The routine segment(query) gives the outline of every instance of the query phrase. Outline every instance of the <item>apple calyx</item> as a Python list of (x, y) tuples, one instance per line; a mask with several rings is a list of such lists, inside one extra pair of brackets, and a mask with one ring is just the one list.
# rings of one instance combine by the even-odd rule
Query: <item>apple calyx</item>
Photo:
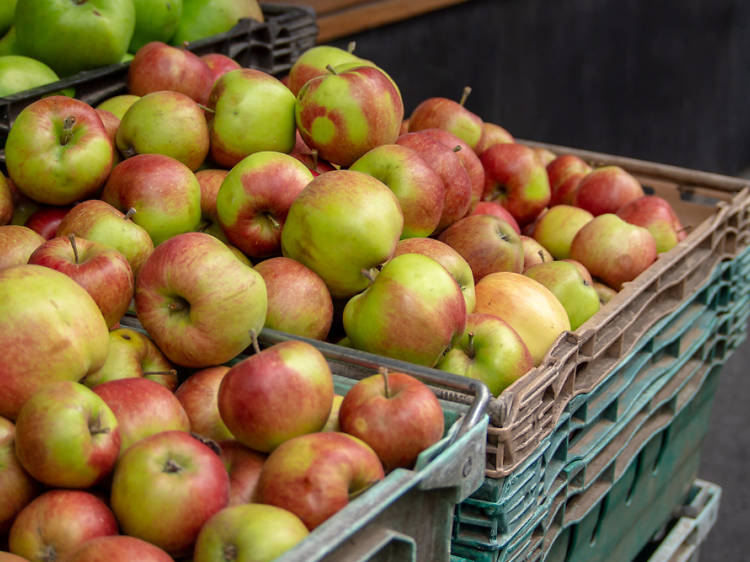
[(546, 258), (544, 252), (541, 250), (540, 250), (537, 252), (543, 264), (546, 260)]
[(190, 306), (188, 302), (184, 298), (177, 296), (168, 303), (167, 308), (173, 313), (178, 313), (183, 312), (189, 310)]
[(460, 151), (462, 147), (460, 145), (456, 145), (452, 150), (456, 153)]
[(138, 153), (135, 148), (132, 145), (120, 150), (121, 155), (126, 159), (130, 158), (134, 156), (138, 155)]
[(238, 554), (238, 550), (236, 546), (232, 544), (228, 544), (223, 547), (222, 554), (222, 560), (228, 562), (232, 562), (237, 559)]
[(73, 132), (73, 127), (76, 122), (76, 118), (73, 116), (67, 116), (63, 122), (63, 127), (60, 138), (60, 144), (64, 146), (68, 144), (72, 140)]
[(388, 369), (384, 367), (380, 367), (379, 372), (383, 378), (384, 384), (384, 392), (386, 399), (390, 399), (391, 395), (388, 377)]
[(41, 550), (38, 554), (38, 559), (43, 562), (55, 562), (58, 558), (57, 552), (53, 545), (47, 543)]
[(170, 457), (165, 463), (162, 471), (166, 473), (177, 473), (183, 470), (183, 467), (176, 461)]
[(327, 69), (330, 73), (334, 75), (338, 75), (338, 74), (332, 66), (333, 65), (327, 64), (326, 67), (326, 71)]
[(79, 256), (76, 243), (75, 240), (75, 235), (72, 233), (68, 235), (68, 238), (71, 244), (74, 256), (75, 264), (78, 265), (79, 263)]
[(468, 97), (472, 91), (471, 87), (467, 85), (463, 88), (461, 99), (460, 97), (459, 105), (464, 106), (465, 103)]

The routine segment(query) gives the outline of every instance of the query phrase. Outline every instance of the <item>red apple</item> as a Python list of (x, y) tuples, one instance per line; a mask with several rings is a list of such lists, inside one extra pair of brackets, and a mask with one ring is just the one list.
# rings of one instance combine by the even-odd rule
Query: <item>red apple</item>
[(254, 502), (257, 488), (257, 484), (266, 456), (243, 445), (237, 441), (231, 440), (219, 442), (222, 460), (230, 478), (229, 505), (236, 505)]
[(38, 492), (38, 484), (23, 468), (15, 453), (15, 428), (13, 422), (0, 416), (0, 536), (6, 535), (15, 517), (34, 497)]
[(208, 53), (200, 57), (206, 64), (211, 72), (211, 84), (222, 75), (231, 70), (242, 68), (240, 64), (230, 57), (220, 53)]
[(471, 90), (468, 86), (465, 90), (459, 103), (448, 98), (437, 97), (428, 98), (417, 105), (409, 118), (409, 131), (413, 132), (433, 128), (443, 129), (462, 139), (473, 149), (478, 145), (482, 132), (482, 119), (467, 109), (464, 104)]
[(525, 235), (521, 235), (520, 237), (524, 255), (524, 260), (523, 271), (540, 263), (543, 263), (554, 260), (554, 258), (547, 249), (546, 249), (534, 239)]
[(43, 206), (38, 209), (29, 215), (24, 224), (39, 234), (44, 238), (48, 240), (54, 237), (61, 222), (69, 210), (69, 207), (59, 207)]
[(233, 436), (221, 418), (218, 408), (218, 393), (221, 382), (229, 368), (228, 366), (217, 366), (200, 370), (190, 375), (175, 391), (175, 395), (181, 404), (190, 421), (190, 428), (192, 432), (217, 442), (233, 439)]
[(576, 190), (574, 205), (585, 209), (595, 216), (607, 213), (616, 213), (619, 208), (630, 202), (644, 195), (640, 182), (633, 176), (619, 166), (610, 165), (594, 169), (581, 179)]
[(29, 227), (18, 225), (2, 225), (0, 228), (0, 270), (13, 266), (18, 265), (26, 264), (33, 252), (45, 242), (45, 238), (40, 235)]
[(626, 222), (647, 228), (654, 238), (656, 243), (657, 252), (661, 253), (669, 250), (686, 237), (686, 232), (669, 202), (658, 196), (652, 195), (641, 197), (630, 202), (618, 209), (616, 214)]
[(216, 208), (216, 198), (220, 187), (229, 170), (211, 168), (199, 170), (195, 172), (195, 176), (198, 181), (201, 192), (201, 223), (198, 230), (212, 235), (226, 243), (229, 242), (219, 223)]
[(511, 213), (504, 207), (498, 203), (491, 201), (480, 201), (473, 210), (471, 214), (484, 214), (493, 215), (504, 220), (509, 223), (518, 234), (521, 234), (521, 230), (517, 222)]
[(172, 557), (153, 544), (137, 538), (123, 535), (114, 535), (94, 538), (86, 542), (72, 553), (66, 562), (131, 562), (135, 561), (142, 562), (174, 562)]
[(548, 176), (551, 190), (551, 196), (550, 205), (555, 205), (562, 204), (573, 205), (575, 200), (575, 193), (581, 179), (592, 170), (591, 166), (579, 157), (571, 154), (564, 154), (557, 157), (546, 166)]

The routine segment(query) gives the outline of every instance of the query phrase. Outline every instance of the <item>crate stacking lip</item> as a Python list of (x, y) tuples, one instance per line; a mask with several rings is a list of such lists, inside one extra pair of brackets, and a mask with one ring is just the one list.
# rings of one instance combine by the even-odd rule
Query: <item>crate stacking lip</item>
[(575, 396), (565, 408), (554, 431), (543, 439), (536, 451), (517, 469), (503, 479), (486, 478), (482, 486), (456, 509), (453, 537), (454, 554), (468, 549), (494, 560), (518, 549), (523, 536), (530, 545), (533, 530), (545, 539), (535, 542), (537, 549), (548, 549), (554, 537), (553, 523), (563, 529), (587, 513), (593, 501), (605, 494), (649, 438), (669, 427), (685, 405), (705, 383), (709, 373), (724, 362), (744, 336), (748, 306), (737, 306), (738, 290), (738, 279), (750, 261), (750, 249), (738, 258), (720, 265), (707, 282), (675, 311), (655, 324), (592, 392)]

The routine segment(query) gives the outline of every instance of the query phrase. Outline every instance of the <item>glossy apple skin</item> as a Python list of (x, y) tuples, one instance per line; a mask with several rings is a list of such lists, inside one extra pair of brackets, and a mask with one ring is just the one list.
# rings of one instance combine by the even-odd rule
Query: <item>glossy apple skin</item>
[(183, 366), (199, 368), (221, 364), (233, 358), (251, 344), (251, 332), (259, 333), (265, 320), (267, 309), (267, 296), (264, 282), (260, 275), (242, 262), (221, 242), (208, 234), (192, 232), (173, 237), (156, 248), (144, 265), (136, 281), (135, 301), (136, 311), (143, 326), (169, 360)]
[(433, 97), (424, 100), (416, 106), (409, 118), (409, 131), (414, 132), (434, 128), (443, 129), (462, 139), (472, 150), (478, 145), (482, 132), (482, 119), (454, 100), (441, 97)]
[(137, 538), (124, 535), (112, 535), (99, 537), (89, 540), (72, 553), (67, 562), (131, 562), (135, 560), (142, 562), (173, 562), (173, 558), (161, 549), (150, 543)]
[(499, 317), (506, 322), (517, 332), (528, 348), (535, 365), (539, 365), (549, 349), (559, 335), (570, 328), (570, 323), (565, 309), (552, 292), (538, 282), (522, 274), (511, 272), (500, 272), (487, 275), (476, 286), (477, 304), (474, 312), (492, 314)]
[(560, 204), (573, 205), (575, 200), (575, 192), (581, 179), (592, 170), (591, 166), (579, 157), (571, 154), (564, 154), (557, 157), (546, 166), (548, 176), (551, 190), (551, 196), (550, 205), (555, 206)]
[(524, 255), (523, 271), (540, 263), (551, 261), (554, 259), (553, 257), (544, 247), (531, 237), (522, 234), (520, 237)]
[(57, 489), (48, 491), (37, 497), (19, 513), (9, 533), (9, 544), (11, 552), (32, 560), (36, 559), (41, 552), (51, 553), (57, 559), (65, 559), (86, 541), (99, 536), (116, 535), (118, 531), (117, 521), (111, 511), (101, 499), (86, 491)]
[[(419, 454), (442, 438), (444, 431), (444, 418), (442, 409), (435, 395), (424, 383), (409, 375), (397, 372), (377, 374), (358, 381), (344, 396), (339, 413), (339, 422), (342, 431), (359, 438), (373, 448), (387, 472), (397, 468), (412, 468)], [(384, 376), (388, 376), (388, 390), (385, 385)]]
[(26, 220), (25, 225), (39, 234), (48, 241), (55, 236), (60, 223), (70, 208), (64, 207), (41, 207), (32, 213)]
[(20, 265), (0, 271), (0, 346), (4, 351), (4, 359), (0, 364), (0, 415), (14, 420), (23, 405), (35, 391), (54, 381), (77, 381), (90, 372), (100, 368), (106, 358), (108, 346), (108, 330), (102, 314), (91, 296), (73, 280), (61, 273), (46, 267), (31, 265)]
[(22, 193), (38, 202), (53, 205), (65, 205), (93, 196), (100, 189), (111, 170), (114, 156), (113, 147), (103, 123), (93, 108), (82, 101), (64, 96), (51, 96), (39, 100), (25, 107), (14, 121), (7, 138), (5, 146), (6, 165), (10, 176), (17, 187)]
[(231, 546), (235, 552), (238, 560), (274, 560), (306, 538), (309, 532), (302, 521), (291, 512), (275, 506), (253, 503), (228, 507), (213, 516), (203, 527), (197, 539), (192, 562), (208, 562), (225, 559), (227, 548)]
[(229, 367), (222, 365), (199, 370), (192, 374), (180, 384), (175, 393), (190, 421), (190, 428), (192, 432), (218, 442), (233, 439), (233, 436), (220, 416), (218, 408), (218, 392), (221, 382)]
[(281, 253), (281, 234), (290, 206), (299, 194), (313, 179), (313, 175), (304, 164), (289, 155), (271, 151), (261, 151), (248, 156), (233, 167), (222, 182), (216, 198), (216, 210), (220, 225), (230, 242), (250, 257), (261, 258)]
[(148, 541), (174, 556), (189, 554), (203, 524), (213, 515), (228, 504), (229, 477), (218, 455), (205, 444), (183, 431), (164, 431), (138, 441), (125, 452), (118, 462), (112, 478), (110, 504), (123, 533)]
[(683, 227), (679, 218), (668, 201), (658, 196), (651, 195), (638, 198), (620, 208), (616, 214), (626, 222), (647, 228), (655, 240), (658, 254), (668, 251), (686, 237), (687, 233)]
[(489, 215), (470, 215), (454, 223), (440, 234), (439, 240), (447, 244), (457, 251), (470, 265), (476, 283), (489, 273), (500, 271), (513, 271), (519, 273), (523, 270), (524, 260), (523, 247), (519, 236), (507, 222), (495, 216)]
[(562, 204), (550, 207), (536, 222), (533, 229), (532, 237), (549, 251), (552, 256), (558, 260), (570, 258), (570, 248), (573, 238), (582, 227), (594, 218), (592, 214), (581, 208)]
[(291, 204), (281, 239), (283, 256), (298, 260), (317, 273), (325, 282), (334, 298), (351, 296), (365, 289), (370, 282), (361, 270), (371, 270), (391, 257), (403, 229), (403, 214), (397, 198), (385, 184), (364, 173), (347, 170), (337, 170), (316, 176)]
[(216, 208), (216, 197), (220, 187), (229, 170), (211, 168), (207, 168), (196, 171), (195, 175), (200, 187), (201, 193), (201, 222), (197, 231), (204, 232), (210, 234), (225, 243), (229, 243), (227, 236), (223, 231), (219, 223)]
[(336, 432), (322, 432), (299, 436), (283, 443), (266, 459), (258, 484), (258, 499), (261, 503), (273, 505), (289, 510), (300, 518), (308, 529), (312, 530), (348, 504), (350, 496), (366, 489), (384, 477), (383, 467), (375, 452), (361, 440), (348, 434)]
[(445, 195), (445, 187), (441, 178), (422, 158), (417, 152), (407, 147), (396, 144), (385, 144), (371, 149), (351, 165), (349, 169), (365, 173), (381, 181), (391, 189), (399, 200), (404, 216), (404, 225), (401, 238), (426, 237), (433, 233), (438, 226), (442, 212)]
[(269, 452), (284, 442), (296, 436), (319, 431), (327, 421), (333, 401), (333, 381), (329, 365), (321, 353), (311, 345), (301, 341), (287, 341), (272, 346), (243, 360), (231, 367), (224, 377), (219, 388), (218, 405), (221, 417), (237, 441), (257, 451)]
[(480, 201), (473, 210), (471, 214), (484, 214), (493, 215), (504, 220), (509, 223), (514, 230), (519, 234), (521, 234), (521, 230), (517, 222), (511, 213), (504, 207), (498, 203), (490, 201)]
[(56, 237), (47, 241), (34, 251), (30, 257), (28, 263), (49, 267), (67, 275), (87, 291), (95, 301), (107, 324), (112, 329), (126, 313), (134, 294), (134, 278), (132, 270), (126, 258), (119, 252), (99, 243), (80, 238)]
[(190, 421), (180, 402), (172, 392), (154, 381), (139, 377), (113, 380), (97, 385), (93, 390), (112, 410), (118, 421), (121, 439), (120, 456), (133, 444), (151, 435), (164, 431), (172, 430), (188, 432), (191, 430)]
[(23, 468), (15, 453), (15, 425), (9, 420), (0, 416), (0, 534), (5, 535), (19, 512), (37, 495), (39, 485)]
[(255, 500), (258, 479), (267, 455), (255, 451), (234, 440), (226, 440), (219, 443), (222, 461), (230, 477), (229, 506), (249, 503)]
[(45, 242), (45, 238), (40, 235), (29, 227), (20, 225), (2, 225), (0, 228), (0, 270), (13, 266), (26, 264), (33, 252)]
[(121, 95), (117, 95), (106, 99), (96, 106), (95, 108), (104, 110), (109, 112), (116, 116), (119, 119), (123, 119), (122, 118), (129, 107), (141, 97), (130, 94), (123, 94)]
[(476, 154), (479, 155), (485, 150), (494, 144), (509, 143), (514, 143), (515, 141), (514, 137), (504, 128), (496, 124), (488, 122), (483, 122), (482, 127), (482, 133), (479, 141), (475, 149)]
[(398, 135), (404, 111), (403, 103), (400, 92), (387, 74), (374, 66), (358, 66), (339, 73), (328, 73), (309, 79), (298, 92), (295, 108), (295, 116), (298, 129), (305, 143), (312, 148), (317, 149), (320, 156), (329, 162), (343, 166), (348, 166), (374, 147), (395, 142)]
[(323, 280), (313, 271), (295, 260), (283, 257), (274, 257), (256, 264), (255, 269), (265, 280), (268, 296), (268, 310), (265, 327), (278, 330), (313, 339), (325, 340), (330, 330), (333, 319), (333, 302), (329, 291)]
[(73, 381), (59, 381), (45, 386), (34, 393), (23, 405), (16, 420), (16, 453), (21, 464), (37, 480), (52, 487), (75, 488), (87, 488), (99, 482), (110, 473), (116, 461), (120, 446), (119, 425), (114, 414), (104, 401), (85, 386)]
[(579, 183), (575, 193), (574, 205), (585, 209), (595, 216), (608, 213), (616, 213), (619, 208), (645, 194), (639, 181), (625, 170), (617, 166), (604, 166), (593, 170), (584, 176)]
[(127, 80), (128, 90), (131, 95), (143, 96), (149, 93), (168, 90), (183, 93), (204, 106), (207, 102), (213, 80), (211, 71), (206, 63), (193, 53), (187, 50), (174, 47), (159, 41), (153, 41), (146, 44), (139, 49), (130, 63)]
[(579, 230), (572, 242), (570, 256), (584, 265), (594, 278), (598, 278), (616, 291), (622, 290), (623, 284), (633, 280), (656, 260), (657, 254), (655, 239), (647, 229), (626, 222), (614, 214), (606, 213), (596, 217)]
[(240, 64), (232, 58), (220, 53), (209, 53), (200, 57), (210, 69), (212, 77), (212, 83), (222, 75), (231, 70), (242, 68)]
[(473, 311), (475, 305), (474, 278), (470, 265), (457, 251), (444, 242), (433, 238), (410, 238), (399, 241), (393, 256), (409, 253), (415, 253), (424, 255), (436, 261), (450, 273), (458, 284), (464, 296), (467, 313)]
[(466, 328), (453, 346), (436, 365), (438, 369), (479, 380), (485, 383), (492, 394), (496, 396), (531, 369), (533, 365), (533, 360), (524, 342), (511, 326), (501, 319), (491, 314), (476, 314), (468, 314)]
[(352, 53), (338, 47), (326, 45), (316, 45), (302, 53), (292, 66), (289, 72), (288, 79), (288, 87), (295, 96), (306, 82), (313, 77), (322, 75), (329, 71), (325, 68), (330, 64), (333, 68), (340, 64), (354, 62), (366, 63), (366, 61), (357, 56)]
[(455, 338), (464, 329), (466, 317), (466, 306), (463, 293), (452, 275), (435, 260), (420, 254), (402, 254), (387, 262), (370, 287), (347, 302), (343, 312), (343, 325), (352, 347), (366, 351), (433, 367)]
[(545, 168), (537, 158), (533, 150), (519, 143), (506, 143), (492, 145), (479, 156), (484, 167), (486, 180), (483, 199), (498, 202), (510, 211), (520, 226), (532, 222), (536, 217), (549, 203), (551, 194), (547, 173)]

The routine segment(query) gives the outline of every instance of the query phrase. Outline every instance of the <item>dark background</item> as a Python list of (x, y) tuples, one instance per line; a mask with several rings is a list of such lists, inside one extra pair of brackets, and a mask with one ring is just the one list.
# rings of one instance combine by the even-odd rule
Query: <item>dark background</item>
[[(466, 106), (487, 121), (502, 125), (518, 138), (537, 140), (738, 176), (750, 168), (750, 2), (739, 0), (630, 1), (622, 0), (472, 0), (466, 3), (332, 42), (344, 48), (351, 39), (357, 40), (356, 54), (372, 60), (391, 74), (402, 90), (407, 116), (421, 100), (434, 95), (458, 99), (465, 84), (474, 88)], [(749, 379), (750, 343), (746, 343), (724, 367), (713, 411), (710, 434), (703, 447), (701, 477), (723, 486), (720, 517), (701, 549), (701, 560), (750, 561), (750, 486), (747, 472), (750, 438)]]

